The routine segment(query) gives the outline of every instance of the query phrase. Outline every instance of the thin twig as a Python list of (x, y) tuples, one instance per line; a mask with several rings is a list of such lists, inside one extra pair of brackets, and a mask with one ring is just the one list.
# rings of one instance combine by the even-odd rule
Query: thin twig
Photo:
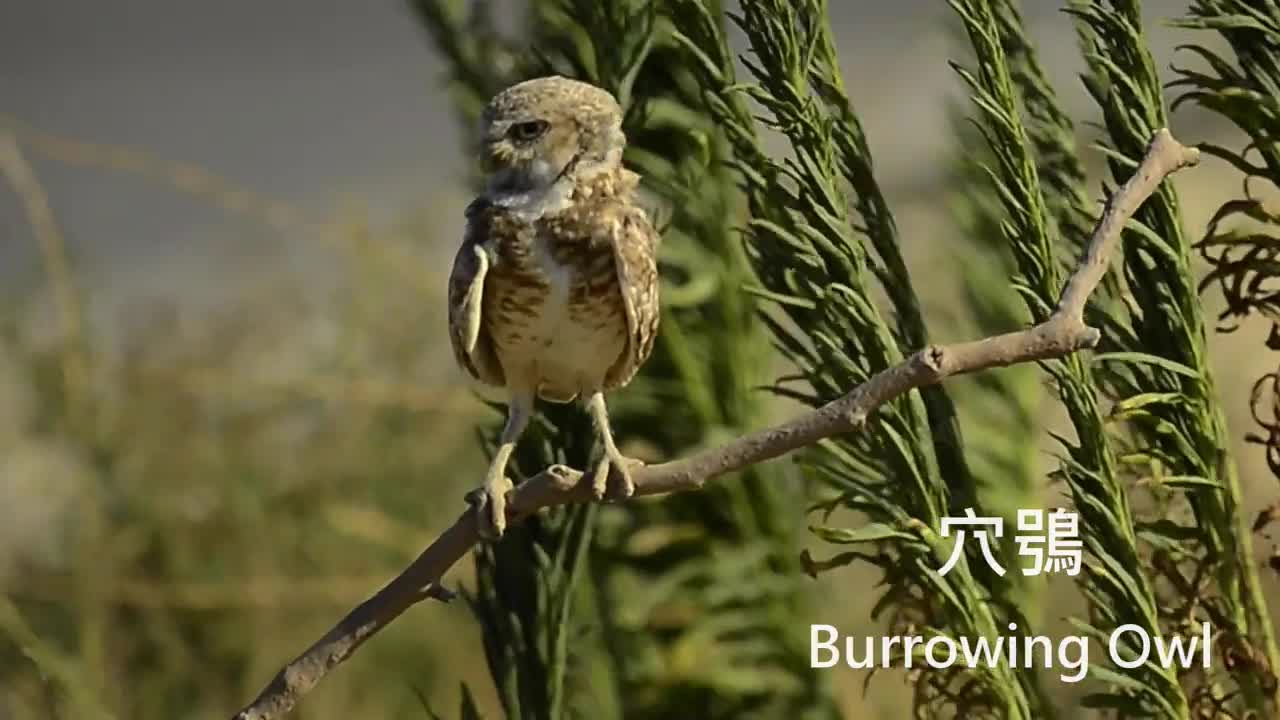
[(74, 283), (63, 235), (52, 210), (47, 193), (23, 154), (14, 134), (0, 129), (0, 171), (23, 203), (32, 232), (39, 248), (43, 266), (50, 286), (55, 311), (59, 320), (63, 380), (68, 401), (74, 404), (82, 401), (88, 385), (88, 362), (85, 356), (84, 334), (80, 300)]
[[(115, 607), (149, 611), (162, 610), (199, 611), (260, 609), (282, 611), (304, 608), (340, 608), (364, 598), (364, 593), (355, 590), (381, 580), (384, 576), (365, 574), (315, 578), (253, 577), (230, 578), (220, 582), (161, 582), (137, 578), (113, 578), (99, 589), (103, 604)], [(73, 587), (74, 578), (36, 578), (17, 588), (7, 589), (8, 598), (54, 603), (64, 600)]]
[[(969, 342), (926, 347), (895, 366), (883, 370), (839, 399), (776, 426), (751, 433), (683, 459), (633, 469), (637, 497), (700, 489), (708, 480), (782, 455), (836, 435), (857, 430), (877, 407), (906, 393), (956, 375), (1063, 356), (1096, 345), (1100, 333), (1083, 322), (1084, 305), (1105, 274), (1128, 220), (1169, 174), (1198, 162), (1198, 151), (1179, 144), (1166, 129), (1156, 132), (1135, 175), (1110, 198), (1092, 235), (1084, 258), (1068, 281), (1054, 314), (1047, 321), (1023, 330)], [(440, 584), (441, 577), (479, 541), (477, 518), (468, 509), (398, 576), (341, 620), (333, 629), (284, 668), (250, 705), (235, 716), (235, 720), (268, 720), (283, 716), (334, 667), (348, 658), (365, 641), (418, 601), (446, 593)], [(563, 466), (551, 466), (513, 489), (508, 501), (509, 522), (516, 522), (544, 508), (593, 501), (591, 482), (583, 482), (583, 472)]]
[[(171, 161), (142, 149), (129, 146), (89, 142), (40, 130), (7, 113), (0, 112), (0, 160), (8, 160), (10, 151), (8, 141), (21, 142), (33, 152), (66, 165), (99, 168), (136, 175), (165, 187), (210, 203), (232, 216), (262, 224), (274, 231), (322, 241), (347, 252), (367, 253), (382, 265), (408, 277), (416, 290), (435, 291), (438, 286), (433, 272), (423, 272), (422, 264), (406, 249), (387, 242), (370, 242), (367, 220), (361, 215), (322, 220), (298, 207), (239, 184), (194, 163)], [(18, 156), (22, 167), (27, 164)]]

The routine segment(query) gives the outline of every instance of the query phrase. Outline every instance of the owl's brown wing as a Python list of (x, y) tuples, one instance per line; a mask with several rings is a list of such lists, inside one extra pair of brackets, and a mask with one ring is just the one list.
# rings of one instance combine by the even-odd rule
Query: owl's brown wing
[(467, 225), (462, 244), (456, 254), (448, 283), (448, 324), (453, 351), (458, 365), (479, 381), (492, 385), (505, 386), (504, 374), (483, 321), (484, 286), (488, 267), (487, 244), (489, 225), (484, 207), (474, 202), (467, 210)]
[(611, 388), (627, 384), (651, 353), (658, 331), (660, 309), (657, 255), (660, 236), (640, 209), (628, 206), (602, 228), (612, 249), (627, 325), (627, 346), (621, 357), (610, 369), (606, 377), (606, 386)]

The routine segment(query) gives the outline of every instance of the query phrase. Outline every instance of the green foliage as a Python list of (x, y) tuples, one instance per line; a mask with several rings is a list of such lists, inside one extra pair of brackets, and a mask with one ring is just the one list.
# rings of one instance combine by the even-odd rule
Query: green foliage
[[(1260, 178), (1274, 183), (1280, 175), (1280, 148), (1276, 147), (1275, 138), (1280, 129), (1280, 105), (1276, 99), (1280, 94), (1280, 8), (1274, 0), (1196, 0), (1191, 3), (1189, 16), (1175, 23), (1181, 27), (1217, 31), (1235, 54), (1234, 64), (1208, 48), (1195, 45), (1185, 47), (1209, 66), (1207, 72), (1199, 72), (1186, 68), (1178, 70), (1182, 78), (1174, 85), (1186, 89), (1177, 102), (1193, 102), (1223, 116), (1248, 136), (1251, 141), (1244, 152), (1237, 152), (1211, 144), (1202, 144), (1201, 149), (1232, 164), (1248, 178)], [(1250, 163), (1244, 156), (1250, 150), (1258, 154), (1262, 164)]]
[[(1277, 667), (1276, 646), (1268, 612), (1260, 590), (1250, 539), (1240, 510), (1241, 492), (1233, 461), (1224, 453), (1229, 439), (1208, 366), (1204, 322), (1190, 265), (1190, 247), (1183, 233), (1177, 193), (1167, 182), (1141, 208), (1124, 237), (1124, 275), (1133, 298), (1128, 319), (1134, 345), (1123, 349), (1159, 356), (1161, 363), (1123, 363), (1105, 377), (1107, 389), (1119, 403), (1115, 413), (1133, 436), (1125, 458), (1139, 477), (1171, 475), (1202, 478), (1207, 482), (1179, 493), (1194, 518), (1196, 537), (1171, 549), (1172, 538), (1159, 538), (1151, 561), (1153, 574), (1181, 594), (1209, 574), (1217, 585), (1200, 592), (1201, 621), (1211, 621), (1228, 635), (1220, 646), (1224, 655), (1264, 656), (1268, 667)], [(1154, 62), (1142, 39), (1139, 3), (1115, 0), (1075, 8), (1089, 69), (1085, 85), (1102, 109), (1109, 140), (1107, 151), (1112, 176), (1117, 183), (1128, 177), (1154, 131), (1168, 123)], [(1252, 662), (1234, 662), (1225, 656), (1222, 663), (1242, 692), (1238, 698), (1216, 691), (1190, 691), (1199, 707), (1249, 709), (1266, 715), (1274, 710), (1275, 679)], [(1126, 404), (1138, 398), (1176, 398), (1129, 411)], [(1167, 619), (1184, 626), (1194, 620), (1189, 615)]]
[[(1273, 323), (1266, 346), (1273, 351), (1280, 349), (1280, 291), (1275, 286), (1280, 274), (1280, 213), (1267, 209), (1251, 190), (1256, 179), (1280, 188), (1280, 96), (1280, 6), (1273, 0), (1252, 3), (1245, 0), (1202, 0), (1192, 3), (1189, 16), (1177, 23), (1184, 27), (1218, 32), (1236, 57), (1234, 63), (1209, 49), (1195, 44), (1186, 48), (1208, 66), (1204, 72), (1180, 67), (1180, 79), (1173, 84), (1184, 90), (1176, 103), (1190, 102), (1221, 115), (1246, 134), (1250, 142), (1238, 152), (1206, 142), (1201, 149), (1231, 164), (1245, 176), (1244, 196), (1224, 203), (1214, 215), (1197, 247), (1212, 269), (1200, 282), (1200, 291), (1215, 286), (1227, 303), (1218, 318), (1220, 332), (1232, 332), (1251, 316), (1261, 316)], [(1251, 399), (1255, 421), (1264, 434), (1247, 436), (1250, 441), (1264, 446), (1269, 468), (1280, 479), (1280, 395), (1276, 394), (1273, 374), (1257, 381)], [(1256, 164), (1246, 158), (1251, 152), (1259, 156)]]
[[(866, 142), (844, 93), (823, 3), (762, 2), (746, 4), (734, 19), (746, 37), (753, 58), (742, 58), (755, 83), (737, 84), (727, 43), (714, 19), (694, 2), (686, 2), (690, 19), (680, 24), (683, 41), (697, 57), (711, 104), (735, 147), (751, 214), (747, 230), (748, 249), (763, 287), (757, 290), (778, 312), (764, 315), (783, 355), (797, 366), (810, 391), (783, 384), (778, 391), (816, 406), (836, 397), (902, 357), (905, 344), (924, 342), (914, 292), (898, 253), (895, 226), (870, 171), (872, 165)], [(838, 529), (814, 528), (820, 538), (873, 544), (872, 552), (842, 553), (838, 561), (864, 560), (883, 569), (885, 592), (877, 606), (896, 631), (910, 627), (959, 636), (996, 636), (1003, 627), (1003, 587), (981, 563), (963, 563), (944, 578), (934, 571), (949, 543), (937, 537), (940, 518), (958, 503), (970, 504), (976, 493), (962, 464), (941, 465), (961, 449), (947, 422), (931, 427), (927, 404), (916, 394), (883, 408), (868, 431), (832, 442), (809, 458), (808, 466), (830, 482), (840, 495), (822, 505), (828, 511), (843, 504), (889, 532), (844, 536)], [(916, 696), (917, 713), (956, 713), (960, 716), (1042, 717), (1052, 712), (1041, 700), (1032, 673), (998, 667), (922, 673)], [(774, 160), (761, 150), (748, 102), (765, 109), (764, 123), (787, 139), (791, 156)], [(881, 316), (872, 297), (879, 282), (899, 315), (896, 329)], [(942, 418), (949, 417), (949, 400), (935, 394)], [(851, 204), (862, 221), (861, 233), (848, 210)]]
[(569, 647), (577, 634), (573, 611), (574, 588), (581, 573), (595, 513), (591, 507), (579, 511), (559, 514), (554, 519), (512, 528), (513, 539), (477, 553), (476, 562), (477, 589), (469, 601), (484, 630), (485, 653), (507, 717), (546, 720), (568, 716), (567, 690), (565, 684), (571, 658), (582, 663), (581, 657), (572, 655)]
[[(1016, 526), (1016, 510), (1043, 506), (1038, 442), (1041, 431), (1038, 413), (1043, 404), (1043, 392), (1036, 367), (1023, 366), (977, 375), (951, 383), (950, 388), (957, 399), (965, 432), (965, 445), (979, 486), (982, 505), (1003, 519), (1006, 527)], [(951, 260), (961, 269), (959, 275), (964, 301), (955, 321), (967, 321), (966, 335), (977, 337), (997, 334), (1027, 322), (1025, 303), (1008, 288), (1008, 278), (1017, 272), (1011, 251), (1000, 229), (1004, 214), (1000, 196), (990, 182), (987, 168), (992, 162), (980, 135), (967, 117), (967, 108), (957, 103), (949, 109), (956, 139), (957, 154), (947, 180), (948, 201), (958, 240), (949, 244)], [(1054, 122), (1069, 122), (1053, 105), (1052, 91), (1043, 80), (1032, 47), (1026, 43), (1021, 18), (1010, 5), (1000, 19), (1000, 40), (1006, 51), (1011, 74), (1026, 93), (1042, 98)], [(1038, 620), (1042, 579), (1014, 575), (1013, 602), (1031, 623)], [(1069, 132), (1049, 133), (1045, 142), (1064, 143), (1071, 141)], [(1003, 543), (1003, 563), (1015, 558), (1013, 544)], [(1075, 155), (1065, 151), (1060, 162), (1065, 166)], [(961, 26), (960, 43), (970, 46)], [(1050, 175), (1050, 168), (1041, 165), (1040, 176)]]
[[(971, 40), (978, 65), (976, 71), (956, 68), (972, 91), (980, 114), (977, 126), (986, 139), (993, 162), (986, 168), (1007, 215), (999, 227), (1013, 254), (1017, 271), (1013, 281), (1034, 322), (1045, 321), (1052, 311), (1066, 275), (1062, 266), (1061, 230), (1078, 230), (1076, 203), (1062, 200), (1080, 197), (1075, 164), (1063, 157), (1069, 148), (1063, 139), (1068, 132), (1045, 84), (1037, 79), (1035, 67), (1024, 53), (1017, 85), (1003, 47), (1009, 42), (1009, 24), (996, 22), (997, 14), (1012, 18), (1015, 11), (1006, 1), (958, 0), (952, 2)], [(1131, 622), (1154, 634), (1159, 631), (1158, 606), (1153, 590), (1142, 573), (1136, 536), (1124, 487), (1119, 483), (1115, 461), (1095, 394), (1094, 370), (1082, 355), (1043, 364), (1052, 379), (1077, 435), (1074, 443), (1060, 437), (1067, 453), (1058, 472), (1067, 483), (1080, 519), (1080, 531), (1090, 558), (1084, 569), (1082, 590), (1091, 602), (1092, 622), (1086, 627), (1090, 635), (1104, 637), (1112, 628)], [(1173, 672), (1153, 660), (1126, 673), (1131, 679), (1104, 701), (1159, 717), (1187, 717), (1186, 703)], [(1058, 207), (1051, 213), (1047, 200), (1051, 183), (1041, 183), (1040, 170), (1042, 163), (1059, 194)]]

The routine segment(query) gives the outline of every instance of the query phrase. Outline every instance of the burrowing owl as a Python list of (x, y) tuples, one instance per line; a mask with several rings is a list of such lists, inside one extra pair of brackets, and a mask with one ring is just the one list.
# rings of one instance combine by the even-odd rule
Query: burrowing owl
[(507, 388), (509, 399), (507, 420), (482, 488), (474, 495), (483, 536), (499, 537), (505, 528), (505, 494), (512, 486), (504, 473), (510, 456), (532, 413), (535, 397), (563, 404), (581, 396), (598, 434), (601, 457), (592, 476), (595, 495), (628, 496), (634, 491), (626, 459), (614, 444), (603, 393), (627, 384), (652, 351), (659, 320), (658, 277), (655, 258), (659, 237), (642, 210), (632, 202), (639, 176), (621, 166), (625, 137), (621, 130), (622, 109), (611, 94), (592, 85), (560, 77), (546, 77), (516, 84), (491, 99), (481, 119), (482, 161), (488, 176), (486, 190), (466, 209), (467, 227), (449, 280), (449, 328), (457, 362), (480, 382)]

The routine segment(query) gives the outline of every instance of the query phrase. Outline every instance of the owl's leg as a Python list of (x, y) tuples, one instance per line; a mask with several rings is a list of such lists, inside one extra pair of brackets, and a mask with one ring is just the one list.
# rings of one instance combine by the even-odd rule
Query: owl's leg
[(616, 446), (610, 426), (606, 404), (602, 392), (596, 391), (591, 394), (587, 400), (586, 405), (603, 448), (603, 455), (596, 468), (592, 478), (594, 495), (598, 499), (603, 499), (606, 495), (615, 499), (626, 499), (634, 494), (635, 488), (630, 473), (630, 467), (639, 462), (623, 456)]
[(489, 467), (483, 486), (468, 495), (468, 501), (477, 507), (478, 530), (482, 538), (488, 540), (497, 540), (504, 534), (506, 520), (506, 494), (514, 486), (506, 474), (506, 468), (517, 441), (525, 429), (532, 413), (534, 401), (531, 393), (518, 392), (512, 394), (508, 407), (507, 419), (499, 440), (499, 445)]

